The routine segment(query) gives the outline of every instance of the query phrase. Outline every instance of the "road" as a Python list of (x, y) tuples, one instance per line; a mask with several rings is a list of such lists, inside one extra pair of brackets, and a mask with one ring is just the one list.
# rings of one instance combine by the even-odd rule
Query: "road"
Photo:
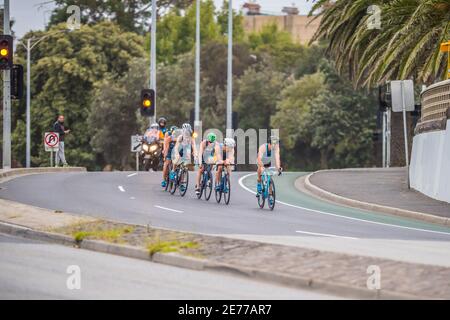
[(87, 173), (62, 173), (30, 175), (17, 178), (1, 184), (0, 197), (40, 207), (128, 222), (187, 231), (222, 235), (270, 242), (305, 246), (319, 249), (395, 259), (405, 261), (450, 266), (450, 228), (443, 227), (413, 220), (338, 206), (319, 201), (295, 189), (294, 182), (303, 173), (288, 173), (276, 179), (278, 202), (274, 212), (258, 209), (255, 196), (252, 192), (255, 188), (255, 176), (249, 173), (234, 173), (232, 180), (232, 197), (230, 206), (215, 203), (214, 194), (209, 202), (196, 199), (192, 186), (194, 175), (190, 176), (191, 188), (183, 199), (177, 194), (173, 196), (160, 188), (160, 173), (151, 173), (115, 172), (111, 173), (95, 172)]
[[(57, 245), (38, 242), (0, 234), (0, 299), (168, 299), (172, 300), (183, 299), (336, 299), (333, 296), (255, 281), (239, 276), (221, 273), (189, 270), (138, 260)], [(67, 268), (74, 265), (79, 266), (81, 290), (69, 290), (66, 283), (69, 276)]]

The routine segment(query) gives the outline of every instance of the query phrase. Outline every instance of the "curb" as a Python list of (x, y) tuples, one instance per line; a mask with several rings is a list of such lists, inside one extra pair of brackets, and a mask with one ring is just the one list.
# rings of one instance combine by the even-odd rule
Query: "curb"
[(429, 214), (392, 207), (371, 203), (365, 202), (344, 197), (325, 190), (313, 184), (310, 179), (315, 173), (331, 171), (333, 170), (322, 170), (320, 171), (314, 172), (308, 175), (304, 179), (304, 185), (306, 189), (314, 195), (320, 198), (339, 204), (355, 208), (382, 213), (415, 219), (427, 222), (446, 226), (450, 226), (450, 219)]
[(4, 171), (0, 171), (0, 182), (6, 182), (2, 181), (8, 178), (12, 178), (18, 176), (26, 175), (31, 174), (54, 173), (65, 172), (85, 172), (88, 170), (84, 167), (68, 167), (64, 168), (64, 167), (59, 168), (53, 167), (37, 167), (35, 168), (23, 168), (11, 169)]
[(410, 295), (381, 290), (371, 290), (350, 285), (349, 286), (331, 281), (327, 282), (310, 278), (300, 277), (243, 267), (185, 256), (175, 253), (157, 253), (150, 255), (147, 251), (134, 247), (123, 245), (112, 244), (95, 240), (83, 240), (78, 243), (71, 237), (65, 235), (48, 232), (40, 231), (21, 226), (3, 222), (0, 222), (0, 232), (33, 240), (43, 241), (93, 251), (153, 262), (166, 265), (199, 271), (203, 270), (232, 272), (251, 279), (265, 281), (297, 288), (310, 289), (342, 297), (348, 297), (360, 299), (418, 299), (418, 297)]

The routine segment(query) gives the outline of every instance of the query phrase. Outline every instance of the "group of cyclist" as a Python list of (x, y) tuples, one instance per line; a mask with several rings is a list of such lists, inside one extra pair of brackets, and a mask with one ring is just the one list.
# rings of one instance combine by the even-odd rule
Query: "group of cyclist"
[[(232, 166), (235, 162), (235, 140), (231, 138), (226, 138), (221, 142), (217, 141), (216, 133), (210, 132), (205, 139), (200, 142), (199, 149), (197, 151), (193, 129), (189, 123), (184, 123), (180, 129), (176, 126), (167, 127), (167, 118), (161, 117), (157, 123), (151, 125), (144, 135), (144, 139), (149, 140), (159, 139), (162, 143), (163, 147), (163, 179), (161, 186), (166, 189), (168, 181), (169, 169), (172, 164), (172, 170), (182, 163), (187, 164), (191, 164), (192, 155), (196, 164), (199, 164), (199, 169), (197, 173), (195, 189), (196, 194), (200, 195), (200, 180), (207, 165), (216, 165), (216, 181), (219, 181), (224, 169), (231, 175)], [(258, 150), (257, 161), (257, 197), (261, 194), (262, 190), (261, 179), (262, 172), (271, 165), (272, 156), (274, 156), (276, 168), (281, 175), (282, 169), (280, 159), (279, 137), (275, 136), (271, 136), (269, 142), (261, 145)]]

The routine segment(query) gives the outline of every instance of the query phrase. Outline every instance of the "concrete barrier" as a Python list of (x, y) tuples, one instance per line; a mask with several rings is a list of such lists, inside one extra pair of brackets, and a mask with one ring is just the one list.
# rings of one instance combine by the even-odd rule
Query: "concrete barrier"
[(410, 168), (410, 183), (412, 188), (434, 199), (450, 203), (450, 120), (447, 120), (446, 130), (426, 132), (414, 136), (412, 154)]

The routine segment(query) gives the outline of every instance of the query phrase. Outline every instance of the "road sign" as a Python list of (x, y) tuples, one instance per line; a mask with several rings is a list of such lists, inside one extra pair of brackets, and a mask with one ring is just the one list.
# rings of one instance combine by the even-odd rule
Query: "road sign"
[(50, 152), (57, 151), (59, 148), (59, 142), (60, 142), (59, 138), (59, 134), (55, 132), (46, 132), (44, 136), (44, 141), (45, 151)]
[(406, 112), (410, 112), (415, 110), (414, 88), (414, 84), (412, 80), (400, 80), (396, 81), (391, 81), (391, 92), (392, 106), (393, 112), (403, 112), (403, 105)]
[(140, 135), (132, 135), (131, 138), (131, 152), (140, 152), (141, 150), (141, 141), (143, 137)]

